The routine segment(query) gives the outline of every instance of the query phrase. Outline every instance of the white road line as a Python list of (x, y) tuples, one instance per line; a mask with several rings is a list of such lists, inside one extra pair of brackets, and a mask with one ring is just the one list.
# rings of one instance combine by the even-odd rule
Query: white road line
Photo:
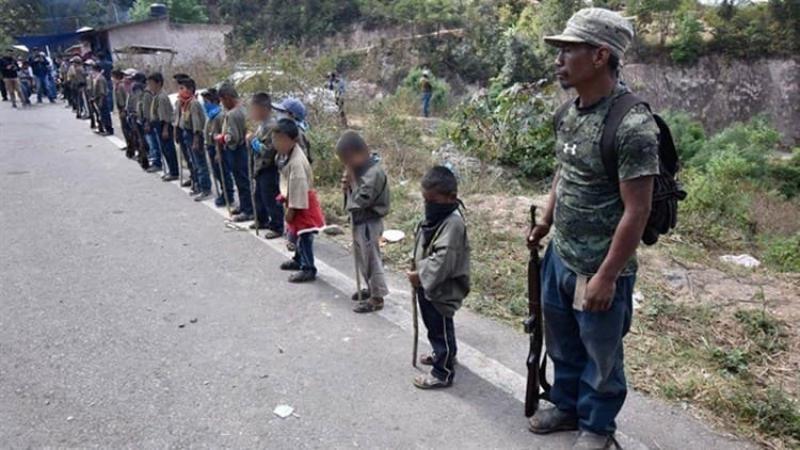
[[(524, 403), (527, 378), (505, 365), (464, 342), (459, 342), (459, 350), (458, 361), (460, 365), (489, 383), (508, 394), (520, 402)], [(402, 330), (410, 332), (412, 328), (410, 313), (396, 298), (402, 298), (407, 306), (411, 300), (411, 293), (391, 288), (391, 298), (386, 298), (384, 309), (376, 313)], [(348, 288), (354, 289), (356, 283), (354, 279), (318, 258), (316, 258), (319, 278), (349, 298)], [(291, 257), (291, 253), (277, 240), (267, 240), (257, 236), (248, 227), (253, 222), (243, 222), (235, 227), (246, 233), (273, 250), (287, 257)], [(632, 450), (648, 450), (645, 445), (618, 431), (615, 436), (624, 448)], [(227, 211), (214, 205), (213, 198), (200, 202), (227, 220)], [(124, 148), (124, 142), (108, 135), (109, 140), (120, 148)], [(188, 195), (189, 189), (180, 187), (176, 181), (170, 182)]]

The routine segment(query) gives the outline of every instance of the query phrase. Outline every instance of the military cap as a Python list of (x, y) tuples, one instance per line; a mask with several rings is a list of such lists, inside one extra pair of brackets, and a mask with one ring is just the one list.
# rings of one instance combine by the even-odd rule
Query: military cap
[(558, 35), (545, 36), (544, 41), (555, 46), (566, 43), (584, 43), (600, 47), (606, 47), (616, 56), (621, 59), (633, 39), (634, 31), (630, 22), (620, 14), (603, 8), (584, 8), (575, 13), (569, 20), (563, 32)]

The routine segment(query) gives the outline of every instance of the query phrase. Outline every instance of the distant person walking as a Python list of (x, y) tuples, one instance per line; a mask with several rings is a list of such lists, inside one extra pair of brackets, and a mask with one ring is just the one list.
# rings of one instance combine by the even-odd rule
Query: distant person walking
[(424, 70), (420, 81), (420, 85), (422, 92), (422, 101), (423, 117), (430, 117), (430, 105), (433, 93), (433, 88), (432, 84), (430, 80), (430, 73), (426, 70)]
[(12, 51), (10, 49), (6, 51), (6, 53), (0, 60), (0, 73), (2, 73), (3, 81), (6, 91), (6, 95), (10, 97), (12, 103), (12, 107), (17, 108), (17, 96), (19, 96), (22, 101), (18, 75), (18, 71), (19, 67), (16, 60), (13, 55)]
[(55, 103), (55, 92), (51, 64), (44, 52), (37, 52), (31, 59), (31, 67), (36, 80), (36, 85), (37, 103), (42, 103), (42, 99), (43, 95), (47, 97), (51, 103)]

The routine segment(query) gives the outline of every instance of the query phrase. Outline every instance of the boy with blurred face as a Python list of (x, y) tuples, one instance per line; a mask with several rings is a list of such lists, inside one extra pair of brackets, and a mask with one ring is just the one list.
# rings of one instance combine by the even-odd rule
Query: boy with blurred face
[(178, 163), (173, 138), (174, 129), (172, 125), (173, 115), (173, 108), (169, 98), (163, 88), (164, 79), (161, 73), (156, 72), (147, 77), (147, 83), (148, 89), (153, 95), (153, 99), (149, 109), (150, 123), (150, 130), (153, 136), (153, 140), (156, 141), (167, 164), (168, 169), (168, 173), (162, 176), (162, 180), (166, 182), (173, 181), (178, 179)]
[(197, 194), (195, 201), (203, 201), (211, 196), (211, 183), (204, 145), (204, 130), (206, 117), (202, 106), (195, 95), (196, 86), (194, 80), (189, 78), (179, 79), (178, 105), (180, 110), (179, 122), (182, 139), (181, 144), (191, 163), (192, 187)]
[(380, 158), (376, 153), (371, 153), (367, 144), (357, 132), (348, 129), (340, 138), (336, 146), (336, 154), (345, 167), (345, 173), (341, 183), (346, 200), (346, 208), (350, 215), (353, 228), (353, 250), (362, 272), (359, 276), (363, 276), (367, 283), (367, 289), (363, 292), (354, 294), (352, 299), (361, 301), (353, 310), (358, 313), (367, 313), (381, 310), (384, 305), (384, 297), (389, 293), (384, 274), (380, 244), (384, 228), (383, 219), (389, 212), (390, 194), (387, 176), (380, 164)]
[(212, 88), (205, 90), (202, 95), (204, 102), (203, 104), (206, 116), (206, 121), (204, 129), (204, 137), (212, 173), (218, 188), (218, 195), (214, 202), (217, 207), (228, 206), (228, 202), (233, 199), (234, 193), (234, 183), (231, 172), (225, 165), (221, 157), (218, 158), (220, 150), (219, 146), (215, 140), (215, 136), (221, 133), (222, 130), (223, 114), (217, 89)]
[(178, 73), (172, 76), (178, 87), (178, 95), (173, 105), (173, 110), (172, 123), (174, 130), (174, 135), (176, 150), (176, 155), (179, 151), (182, 161), (179, 158), (179, 170), (182, 170), (181, 164), (185, 163), (190, 173), (190, 178), (183, 181), (182, 187), (191, 187), (190, 194), (195, 195), (201, 192), (198, 186), (198, 181), (193, 162), (193, 158), (191, 154), (191, 149), (183, 145), (184, 135), (182, 127), (184, 121), (183, 112), (181, 105), (182, 100), (181, 95), (182, 91), (186, 95), (194, 96), (181, 88), (183, 82), (190, 79), (189, 75), (182, 73)]
[(225, 83), (218, 90), (221, 102), (225, 110), (223, 118), (222, 128), (219, 134), (214, 137), (221, 150), (221, 157), (225, 162), (225, 166), (231, 170), (238, 194), (239, 207), (232, 210), (232, 220), (236, 222), (245, 222), (253, 219), (253, 210), (248, 165), (248, 152), (246, 140), (246, 116), (240, 103), (238, 94), (233, 85)]
[(295, 254), (293, 259), (282, 264), (280, 269), (295, 272), (289, 278), (289, 282), (300, 283), (316, 280), (317, 271), (314, 260), (313, 245), (314, 236), (324, 225), (324, 217), (316, 193), (313, 189), (313, 173), (302, 149), (298, 144), (299, 132), (297, 125), (293, 120), (284, 118), (278, 121), (273, 130), (272, 141), (278, 155), (277, 163), (280, 170), (280, 199), (286, 207), (285, 218), (289, 240), (295, 244)]
[(279, 187), (279, 175), (276, 163), (276, 152), (272, 143), (272, 130), (275, 124), (272, 114), (272, 107), (270, 95), (262, 92), (255, 94), (250, 103), (250, 117), (253, 122), (258, 123), (258, 127), (254, 133), (248, 135), (247, 141), (253, 154), (253, 174), (255, 181), (255, 202), (256, 216), (259, 221), (252, 226), (266, 229), (265, 238), (274, 239), (283, 235), (284, 229), (284, 216), (283, 207), (276, 199), (280, 192)]

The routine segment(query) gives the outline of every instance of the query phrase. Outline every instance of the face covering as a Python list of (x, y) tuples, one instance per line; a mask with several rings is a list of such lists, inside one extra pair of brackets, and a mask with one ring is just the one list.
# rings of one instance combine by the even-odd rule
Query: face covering
[(433, 203), (425, 201), (425, 219), (421, 226), (421, 230), (423, 239), (423, 248), (427, 248), (430, 244), (437, 230), (442, 222), (459, 207), (460, 202), (448, 203)]

